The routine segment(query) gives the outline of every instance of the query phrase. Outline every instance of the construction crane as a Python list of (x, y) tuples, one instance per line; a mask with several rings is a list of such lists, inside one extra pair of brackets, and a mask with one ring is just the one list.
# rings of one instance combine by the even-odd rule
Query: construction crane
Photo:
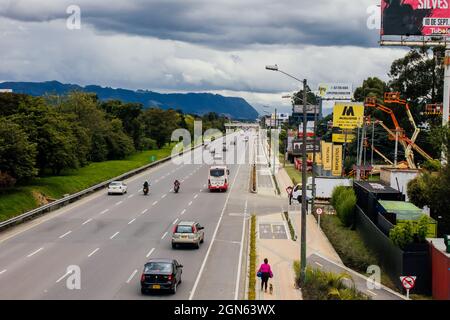
[(405, 151), (405, 157), (409, 167), (412, 168), (416, 168), (414, 161), (412, 152), (407, 153), (408, 143), (409, 139), (405, 136), (404, 131), (400, 126), (393, 111), (389, 108), (377, 102), (377, 97), (367, 97), (365, 100), (365, 106), (375, 108), (390, 115), (395, 127), (395, 133), (388, 129), (389, 134), (396, 140), (401, 144)]
[(411, 159), (413, 159), (412, 149), (420, 133), (420, 130), (416, 124), (416, 123), (411, 112), (409, 105), (406, 100), (401, 99), (400, 94), (399, 92), (388, 92), (384, 94), (384, 102), (387, 103), (396, 103), (404, 106), (409, 120), (414, 129), (414, 132), (411, 138), (405, 151), (405, 157), (409, 158), (411, 155)]

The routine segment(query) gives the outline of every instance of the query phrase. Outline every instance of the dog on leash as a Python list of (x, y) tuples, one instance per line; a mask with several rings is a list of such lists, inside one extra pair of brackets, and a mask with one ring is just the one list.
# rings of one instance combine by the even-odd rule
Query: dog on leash
[(273, 286), (271, 282), (269, 285), (269, 292), (272, 296), (273, 292)]

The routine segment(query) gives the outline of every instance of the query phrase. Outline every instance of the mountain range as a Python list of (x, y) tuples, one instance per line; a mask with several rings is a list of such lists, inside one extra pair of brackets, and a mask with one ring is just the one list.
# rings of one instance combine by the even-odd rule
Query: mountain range
[(48, 94), (53, 94), (62, 95), (72, 91), (80, 91), (93, 93), (97, 94), (98, 98), (103, 101), (108, 100), (120, 100), (124, 102), (134, 102), (143, 104), (144, 108), (157, 107), (164, 109), (179, 109), (186, 113), (201, 115), (211, 112), (215, 112), (221, 115), (224, 115), (236, 120), (254, 120), (258, 118), (258, 113), (247, 101), (242, 98), (236, 97), (226, 97), (221, 95), (208, 93), (171, 93), (165, 94), (144, 90), (139, 90), (135, 91), (126, 89), (118, 88), (103, 87), (96, 85), (88, 85), (84, 87), (74, 84), (64, 84), (57, 81), (48, 81), (44, 82), (4, 82), (0, 83), (0, 89), (12, 89), (14, 93), (22, 93), (34, 96), (42, 96)]

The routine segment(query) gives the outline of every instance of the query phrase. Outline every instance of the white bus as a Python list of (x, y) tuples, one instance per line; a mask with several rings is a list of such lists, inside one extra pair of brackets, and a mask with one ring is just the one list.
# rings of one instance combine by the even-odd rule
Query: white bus
[(229, 169), (225, 166), (212, 166), (214, 167), (210, 167), (209, 171), (208, 180), (208, 189), (211, 191), (227, 191), (229, 186)]

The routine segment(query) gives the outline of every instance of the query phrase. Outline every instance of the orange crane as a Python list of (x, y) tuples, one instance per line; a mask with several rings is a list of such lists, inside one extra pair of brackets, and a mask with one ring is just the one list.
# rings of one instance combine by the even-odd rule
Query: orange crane
[(367, 97), (365, 101), (365, 107), (372, 107), (377, 109), (390, 115), (395, 127), (395, 134), (391, 129), (386, 130), (389, 132), (391, 139), (392, 137), (396, 140), (401, 144), (405, 151), (405, 157), (409, 167), (412, 168), (416, 168), (415, 164), (413, 159), (412, 152), (407, 153), (406, 151), (408, 147), (408, 141), (409, 139), (405, 136), (404, 131), (400, 126), (393, 111), (389, 108), (377, 102), (376, 97)]

